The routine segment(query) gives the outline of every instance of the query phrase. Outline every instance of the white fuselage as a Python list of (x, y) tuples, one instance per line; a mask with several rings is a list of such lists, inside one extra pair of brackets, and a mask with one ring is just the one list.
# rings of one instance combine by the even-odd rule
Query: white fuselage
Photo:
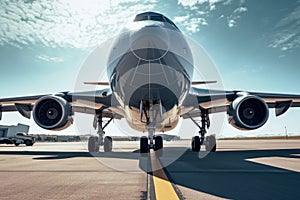
[(152, 127), (159, 131), (166, 131), (171, 130), (176, 127), (180, 114), (180, 107), (189, 91), (193, 72), (193, 60), (191, 51), (183, 35), (173, 23), (157, 21), (148, 20), (144, 21), (135, 21), (128, 24), (123, 32), (113, 42), (113, 48), (110, 53), (107, 70), (113, 94), (124, 111), (125, 117), (129, 125), (136, 130), (141, 131), (146, 131), (148, 127)]

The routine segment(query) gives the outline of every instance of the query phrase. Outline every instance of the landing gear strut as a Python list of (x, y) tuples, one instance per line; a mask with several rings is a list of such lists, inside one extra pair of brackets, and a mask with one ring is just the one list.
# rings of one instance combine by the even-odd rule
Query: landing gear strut
[(191, 116), (190, 118), (200, 130), (199, 133), (200, 136), (194, 136), (192, 139), (191, 145), (192, 147), (192, 151), (199, 152), (201, 148), (201, 144), (202, 146), (204, 143), (206, 151), (215, 152), (216, 150), (216, 139), (214, 135), (207, 136), (205, 137), (206, 132), (207, 134), (206, 128), (209, 128), (210, 126), (210, 122), (209, 118), (208, 111), (204, 109), (201, 109), (201, 127)]
[(105, 133), (104, 130), (113, 119), (114, 118), (110, 118), (108, 122), (103, 126), (102, 113), (103, 109), (101, 109), (96, 113), (98, 130), (97, 132), (98, 136), (93, 136), (89, 137), (88, 144), (88, 148), (89, 152), (99, 152), (99, 150), (100, 146), (104, 146), (104, 152), (111, 152), (112, 150), (112, 139), (109, 135), (104, 138)]
[(160, 100), (148, 100), (144, 101), (142, 100), (140, 104), (140, 119), (142, 123), (143, 121), (143, 116), (145, 116), (146, 120), (146, 125), (148, 132), (148, 137), (143, 136), (140, 140), (140, 153), (143, 154), (148, 153), (150, 149), (154, 150), (157, 156), (162, 156), (163, 143), (163, 139), (162, 136), (156, 136), (155, 133), (155, 125), (157, 121), (161, 121), (162, 119), (162, 104)]

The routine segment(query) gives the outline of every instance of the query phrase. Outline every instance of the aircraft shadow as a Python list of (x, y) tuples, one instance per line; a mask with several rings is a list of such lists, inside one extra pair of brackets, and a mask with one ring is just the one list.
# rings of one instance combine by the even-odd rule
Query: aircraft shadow
[[(198, 153), (187, 151), (178, 159), (169, 165), (165, 167), (166, 171), (172, 182), (178, 185), (208, 194), (227, 199), (300, 199), (300, 192), (299, 188), (300, 184), (300, 173), (293, 171), (280, 168), (257, 163), (249, 161), (248, 159), (266, 157), (271, 157), (292, 158), (299, 159), (297, 162), (300, 162), (300, 153), (300, 149), (290, 149), (286, 150), (260, 150), (238, 151), (222, 151), (208, 154), (207, 156), (201, 159), (198, 157)], [(164, 157), (162, 157), (160, 162), (164, 163)]]
[[(254, 158), (269, 157), (292, 158), (300, 160), (300, 149), (264, 150), (253, 150), (221, 151), (209, 154), (203, 158), (199, 158), (198, 153), (192, 151), (188, 149), (179, 147), (165, 147), (164, 154), (160, 159), (171, 182), (177, 185), (219, 197), (229, 199), (300, 199), (300, 173), (294, 171), (257, 163), (247, 160)], [(0, 151), (0, 155), (28, 155), (35, 156), (31, 159), (40, 160), (63, 159), (81, 157), (117, 158), (139, 160), (139, 165), (140, 169), (152, 175), (152, 173), (149, 169), (149, 158), (140, 156), (139, 151), (137, 150), (130, 152), (115, 152), (105, 153), (101, 152), (93, 154), (86, 152), (78, 152), (68, 151), (64, 152), (50, 151)], [(180, 156), (177, 152), (181, 152)]]
[(32, 159), (37, 160), (45, 160), (66, 159), (70, 158), (87, 157), (112, 158), (133, 159), (137, 159), (141, 156), (140, 155), (138, 150), (136, 150), (132, 152), (108, 152), (104, 153), (104, 152), (93, 153), (85, 152), (67, 151), (61, 152), (63, 151), (57, 152), (59, 151), (0, 151), (0, 155), (24, 155), (37, 156), (32, 158)]

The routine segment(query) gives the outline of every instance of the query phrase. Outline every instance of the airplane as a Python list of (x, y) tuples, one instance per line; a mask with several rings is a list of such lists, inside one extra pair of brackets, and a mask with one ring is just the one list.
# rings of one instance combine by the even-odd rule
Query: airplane
[[(194, 71), (193, 60), (193, 55), (184, 35), (170, 19), (160, 13), (150, 12), (145, 12), (137, 15), (124, 29), (125, 31), (113, 40), (113, 47), (110, 51), (106, 68), (109, 82), (99, 82), (92, 80), (84, 84), (106, 86), (106, 89), (92, 91), (62, 92), (55, 94), (51, 94), (5, 98), (0, 99), (0, 120), (3, 112), (17, 111), (26, 118), (31, 118), (31, 113), (36, 124), (45, 130), (62, 130), (71, 125), (74, 113), (83, 113), (95, 115), (94, 128), (98, 127), (97, 136), (90, 136), (88, 140), (88, 152), (98, 152), (101, 145), (106, 153), (112, 151), (112, 138), (105, 135), (104, 130), (112, 120), (125, 118), (129, 126), (135, 130), (149, 133), (140, 138), (140, 153), (147, 153), (152, 149), (157, 152), (163, 149), (163, 140), (161, 136), (154, 134), (158, 132), (164, 132), (172, 130), (176, 127), (180, 118), (192, 120), (200, 130), (196, 136), (192, 137), (191, 144), (192, 151), (199, 152), (204, 144), (207, 151), (216, 152), (216, 137), (207, 135), (207, 130), (210, 126), (209, 114), (227, 112), (229, 123), (240, 130), (253, 130), (262, 127), (267, 121), (269, 117), (269, 109), (275, 109), (276, 116), (282, 115), (291, 107), (300, 107), (300, 95), (264, 93), (241, 91), (233, 91), (202, 89), (194, 86), (216, 83), (213, 81), (192, 81)], [(195, 117), (200, 117), (202, 121), (196, 122)], [(104, 118), (108, 118), (107, 123), (102, 122)]]

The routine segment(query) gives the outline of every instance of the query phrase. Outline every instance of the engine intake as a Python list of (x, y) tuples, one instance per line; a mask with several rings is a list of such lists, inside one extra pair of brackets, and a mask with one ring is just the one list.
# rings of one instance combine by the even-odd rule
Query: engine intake
[(70, 117), (72, 113), (71, 106), (65, 99), (59, 96), (45, 96), (41, 98), (35, 103), (33, 110), (33, 117), (35, 122), (42, 128), (49, 130), (61, 130), (66, 128), (71, 125), (72, 121), (72, 118)]
[(264, 100), (259, 97), (252, 95), (244, 95), (235, 99), (232, 104), (228, 111), (228, 117), (229, 123), (235, 127), (235, 128), (243, 130), (251, 130), (259, 128), (264, 125), (267, 121), (269, 116), (269, 110), (267, 105)]

